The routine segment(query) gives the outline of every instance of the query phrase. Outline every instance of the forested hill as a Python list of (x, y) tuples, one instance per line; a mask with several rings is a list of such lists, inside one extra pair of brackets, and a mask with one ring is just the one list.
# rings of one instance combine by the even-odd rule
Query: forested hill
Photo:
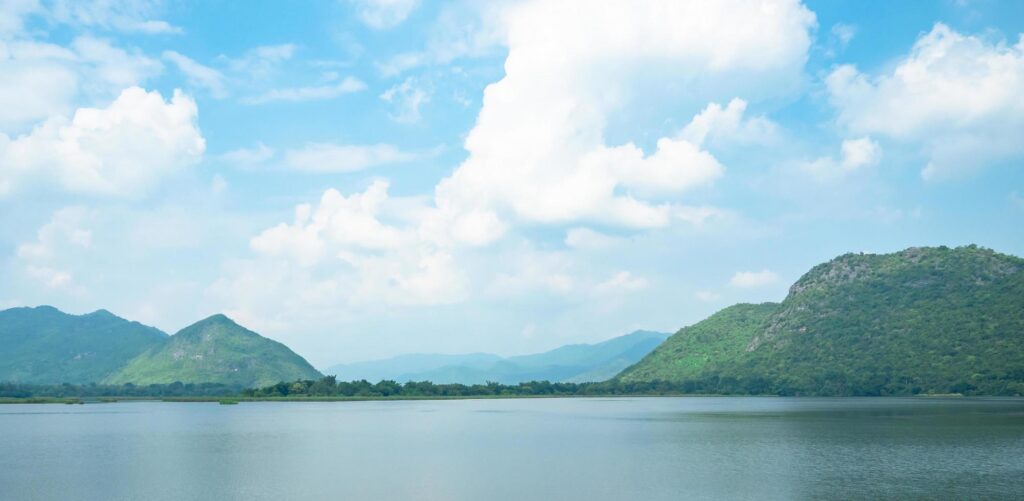
[(138, 385), (182, 383), (222, 385), (228, 387), (253, 387), (271, 384), (281, 380), (314, 379), (322, 376), (301, 357), (284, 345), (242, 327), (223, 315), (215, 315), (192, 325), (171, 336), (155, 328), (121, 318), (105, 310), (82, 315), (70, 315), (48, 305), (32, 308), (16, 308), (0, 311), (0, 382), (41, 385), (67, 383), (81, 385), (93, 383)]
[(23, 307), (0, 311), (0, 381), (13, 381), (40, 384), (74, 383), (79, 384), (102, 381), (118, 370), (131, 359), (151, 348), (165, 342), (168, 336), (160, 330), (121, 318), (105, 310), (100, 310), (84, 315), (70, 315), (48, 305), (33, 308)]
[(239, 325), (224, 315), (217, 314), (183, 329), (169, 339), (164, 345), (150, 350), (133, 359), (122, 369), (103, 382), (110, 384), (166, 384), (175, 382), (190, 383), (216, 383), (246, 387), (269, 385), (282, 380), (316, 379), (322, 376), (307, 361), (282, 344), (264, 337)]
[(793, 285), (782, 304), (735, 305), (676, 333), (649, 355), (616, 377), (621, 382), (672, 381), (693, 392), (853, 395), (948, 393), (1005, 395), (1024, 394), (1024, 259), (973, 246), (954, 248), (911, 248), (890, 255), (847, 254), (813, 268)]

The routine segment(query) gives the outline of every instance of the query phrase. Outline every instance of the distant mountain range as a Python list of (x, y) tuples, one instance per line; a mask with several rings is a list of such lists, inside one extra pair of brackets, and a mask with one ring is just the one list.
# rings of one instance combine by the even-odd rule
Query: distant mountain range
[(641, 361), (617, 377), (622, 383), (664, 381), (680, 384), (684, 390), (699, 392), (808, 394), (823, 395), (871, 395), (937, 393), (1024, 395), (1024, 259), (973, 246), (954, 248), (911, 248), (890, 255), (847, 254), (815, 267), (795, 283), (782, 303), (742, 304), (729, 307), (703, 321), (680, 330)]
[(171, 337), (157, 329), (124, 319), (103, 310), (84, 315), (70, 315), (47, 305), (34, 308), (13, 308), (0, 313), (0, 381), (41, 384), (132, 383), (138, 385), (157, 383), (219, 383), (244, 387), (267, 385), (283, 380), (312, 379), (322, 376), (302, 358), (280, 343), (263, 337), (238, 325), (223, 315), (216, 315), (191, 325)]
[(375, 382), (382, 380), (407, 381), (429, 381), (437, 383), (483, 384), (489, 381), (508, 384), (537, 380), (565, 382), (583, 382), (607, 380), (641, 359), (668, 337), (666, 333), (637, 331), (632, 333), (594, 344), (574, 344), (537, 354), (507, 357), (484, 353), (476, 353), (461, 355), (413, 354), (373, 361), (337, 365), (324, 370), (325, 374), (335, 375), (340, 380), (365, 380)]

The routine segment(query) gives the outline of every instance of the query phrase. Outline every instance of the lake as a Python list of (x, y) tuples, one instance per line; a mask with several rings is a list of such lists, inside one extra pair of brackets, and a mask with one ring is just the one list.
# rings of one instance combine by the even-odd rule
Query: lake
[(608, 398), (276, 403), (261, 402), (224, 406), (213, 403), (131, 402), (77, 405), (0, 405), (0, 499), (240, 499), (435, 499), (478, 500), (545, 499), (562, 500), (872, 498), (1010, 498), (1024, 495), (1024, 399), (863, 399), (684, 397), (680, 398)]

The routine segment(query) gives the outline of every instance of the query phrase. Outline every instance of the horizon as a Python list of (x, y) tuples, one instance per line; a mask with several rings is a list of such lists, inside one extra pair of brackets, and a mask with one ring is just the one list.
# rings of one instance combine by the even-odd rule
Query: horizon
[(849, 252), (892, 253), (906, 248), (973, 245), (1024, 257), (1024, 105), (1024, 2), (772, 2), (771, 16), (754, 4), (669, 4), (514, 2), (380, 2), (353, 0), (266, 6), (128, 1), (93, 4), (22, 1), (0, 17), (0, 194), (0, 308), (50, 305), (68, 313), (102, 310), (171, 333), (218, 313), (261, 335), (282, 342), (318, 368), (420, 353), (522, 355), (574, 344), (595, 344), (639, 330), (672, 333), (734, 303), (781, 302), (791, 284), (812, 267)]

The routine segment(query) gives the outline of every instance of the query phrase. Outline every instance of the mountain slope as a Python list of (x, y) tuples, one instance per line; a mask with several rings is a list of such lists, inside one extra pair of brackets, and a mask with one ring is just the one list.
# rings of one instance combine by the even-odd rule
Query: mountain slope
[[(648, 357), (618, 376), (624, 382), (663, 380), (687, 383), (696, 390), (840, 395), (937, 393), (1024, 394), (1024, 260), (973, 246), (957, 248), (912, 248), (889, 255), (848, 254), (813, 268), (791, 287), (788, 297), (778, 306), (763, 305), (764, 320), (738, 321), (727, 310), (678, 333)], [(722, 347), (699, 368), (681, 369), (717, 344)], [(693, 334), (703, 332), (709, 334), (703, 340)]]
[(666, 338), (668, 334), (645, 331), (637, 331), (601, 343), (568, 345), (543, 353), (504, 358), (490, 354), (448, 355), (405, 355), (384, 360), (335, 366), (324, 372), (337, 375), (340, 380), (359, 380), (431, 381), (437, 383), (481, 384), (491, 381), (507, 384), (538, 380), (577, 382), (606, 380), (640, 359)]
[(408, 375), (430, 371), (445, 367), (487, 368), (500, 361), (503, 357), (487, 353), (474, 353), (470, 354), (407, 354), (386, 359), (346, 364), (339, 364), (325, 369), (323, 373), (334, 375), (341, 381), (367, 380), (373, 382), (384, 380), (405, 381)]
[(737, 304), (724, 309), (696, 324), (684, 328), (668, 339), (635, 365), (622, 372), (619, 378), (624, 381), (679, 381), (700, 377), (709, 365), (732, 363), (746, 354), (745, 348), (759, 331), (761, 326), (769, 316), (778, 311), (779, 303)]
[(167, 335), (157, 329), (123, 319), (103, 310), (84, 315), (70, 315), (48, 305), (32, 308), (16, 308), (0, 311), (0, 380), (39, 384), (54, 384), (65, 383), (82, 384), (102, 381), (118, 370), (128, 361), (142, 353), (167, 341)]
[(171, 337), (166, 344), (152, 349), (131, 360), (124, 368), (104, 381), (111, 384), (133, 383), (137, 385), (156, 383), (205, 383), (209, 382), (250, 387), (269, 385), (277, 382), (320, 378), (320, 374), (301, 357), (282, 344), (263, 337), (237, 324), (223, 315), (215, 315), (187, 327)]

